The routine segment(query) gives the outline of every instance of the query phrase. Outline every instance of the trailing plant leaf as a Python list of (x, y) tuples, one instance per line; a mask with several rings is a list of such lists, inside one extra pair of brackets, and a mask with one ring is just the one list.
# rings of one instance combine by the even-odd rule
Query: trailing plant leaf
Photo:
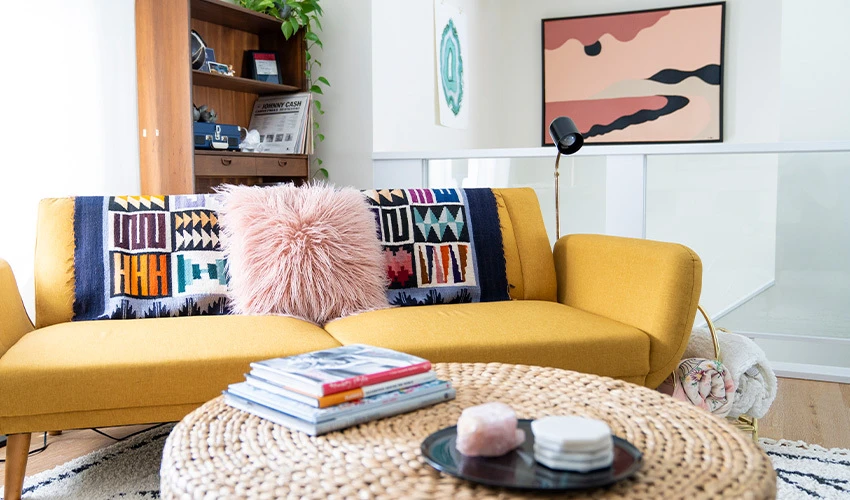
[[(322, 63), (315, 59), (310, 50), (314, 45), (323, 49), (323, 43), (316, 31), (324, 30), (320, 18), (324, 13), (319, 0), (237, 0), (240, 6), (269, 15), (281, 20), (281, 30), (285, 39), (289, 40), (303, 28), (305, 41), (312, 42), (308, 44), (305, 51), (306, 68), (304, 73), (308, 81), (308, 88), (310, 92), (319, 95), (324, 95), (319, 83), (328, 87), (332, 86), (326, 77), (316, 75), (315, 79), (313, 65), (321, 69)], [(319, 125), (315, 113), (312, 118), (314, 125), (313, 130), (314, 138), (320, 142), (324, 141), (325, 136), (318, 133)], [(314, 100), (319, 116), (326, 114), (318, 100)], [(320, 166), (323, 161), (319, 158), (314, 159)], [(326, 169), (320, 169), (324, 174), (327, 179), (327, 173)]]

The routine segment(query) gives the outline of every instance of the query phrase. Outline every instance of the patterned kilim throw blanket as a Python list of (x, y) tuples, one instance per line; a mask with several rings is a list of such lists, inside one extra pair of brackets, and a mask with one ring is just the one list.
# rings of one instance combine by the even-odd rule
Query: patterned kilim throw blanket
[(364, 191), (376, 219), (378, 235), (382, 242), (390, 281), (388, 296), (390, 304), (400, 306), (509, 300), (505, 261), (500, 225), (495, 197), (491, 189), (393, 189)]
[(227, 289), (226, 262), (219, 245), (219, 227), (216, 213), (217, 203), (214, 195), (156, 196), (75, 197), (74, 235), (75, 239), (75, 287), (74, 320), (154, 318), (158, 317), (227, 314)]

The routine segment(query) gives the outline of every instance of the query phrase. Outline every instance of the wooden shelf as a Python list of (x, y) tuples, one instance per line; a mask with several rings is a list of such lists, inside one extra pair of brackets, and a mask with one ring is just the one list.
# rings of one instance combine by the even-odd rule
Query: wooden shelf
[(192, 70), (192, 84), (198, 86), (264, 95), (287, 93), (300, 91), (299, 87), (288, 85), (283, 85), (234, 76), (228, 76), (196, 70)]
[(282, 22), (274, 17), (256, 12), (245, 8), (218, 0), (191, 0), (191, 17), (202, 21), (229, 27), (233, 29), (254, 33), (260, 33), (276, 31), (280, 34)]
[(195, 155), (216, 156), (233, 156), (248, 157), (271, 158), (294, 159), (307, 159), (309, 155), (299, 154), (265, 153), (216, 150), (211, 150), (195, 149)]

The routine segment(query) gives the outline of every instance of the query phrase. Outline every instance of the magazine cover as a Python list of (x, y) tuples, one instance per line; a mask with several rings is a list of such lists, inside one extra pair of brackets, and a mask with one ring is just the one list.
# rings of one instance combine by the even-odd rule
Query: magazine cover
[(228, 387), (227, 392), (312, 423), (318, 423), (344, 417), (374, 408), (419, 397), (436, 392), (448, 390), (451, 386), (450, 382), (437, 380), (400, 390), (385, 393), (325, 408), (317, 408), (258, 388), (246, 382), (233, 384)]
[(344, 346), (287, 357), (267, 360), (250, 364), (261, 378), (306, 392), (317, 397), (386, 381), (431, 370), (431, 363), (421, 358), (389, 349), (359, 344)]

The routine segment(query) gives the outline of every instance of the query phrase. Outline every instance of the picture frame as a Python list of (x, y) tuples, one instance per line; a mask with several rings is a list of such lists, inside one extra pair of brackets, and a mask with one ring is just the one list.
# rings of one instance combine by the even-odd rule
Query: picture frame
[(252, 79), (271, 83), (282, 84), (277, 58), (276, 52), (253, 50), (247, 50), (245, 54), (246, 65), (248, 70), (247, 74)]
[(209, 47), (205, 47), (205, 61), (201, 67), (200, 71), (210, 72), (209, 63), (214, 63), (216, 62), (214, 49)]
[(723, 66), (726, 10), (724, 1), (711, 3), (657, 9), (546, 19), (541, 20), (542, 85), (541, 142), (544, 147), (553, 145), (547, 126), (554, 118), (565, 115), (571, 117), (584, 137), (585, 145), (723, 142)]
[(208, 65), (210, 73), (219, 74), (226, 76), (233, 76), (233, 72), (228, 65), (216, 62), (209, 62)]

